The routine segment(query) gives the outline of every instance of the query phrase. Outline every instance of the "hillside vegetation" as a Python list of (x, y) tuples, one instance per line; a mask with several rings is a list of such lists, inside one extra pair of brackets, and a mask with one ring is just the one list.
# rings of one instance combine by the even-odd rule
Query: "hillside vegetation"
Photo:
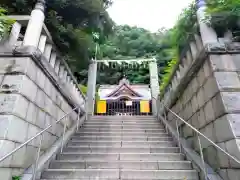
[[(194, 34), (199, 34), (199, 28), (197, 23), (196, 8), (194, 3), (190, 4), (179, 16), (177, 21), (173, 28), (167, 30), (163, 28), (159, 27), (159, 31), (155, 33), (150, 32), (145, 29), (137, 27), (131, 27), (127, 25), (117, 26), (109, 16), (106, 10), (113, 2), (110, 0), (48, 0), (46, 16), (46, 24), (53, 36), (54, 40), (58, 47), (66, 58), (72, 70), (75, 74), (81, 84), (86, 84), (87, 80), (87, 65), (89, 60), (95, 56), (95, 47), (98, 43), (99, 50), (97, 54), (97, 59), (119, 59), (148, 58), (155, 57), (158, 61), (160, 85), (161, 89), (165, 88), (169, 81), (174, 68), (180, 58), (182, 53)], [(228, 30), (233, 31), (234, 41), (239, 41), (240, 33), (240, 0), (208, 0), (207, 16), (205, 20), (208, 24), (214, 28), (220, 38)], [(133, 83), (142, 83), (149, 84), (149, 73), (147, 67), (142, 67), (138, 69), (117, 68), (113, 69), (105, 67), (99, 71), (97, 82), (99, 84), (116, 84), (124, 75)], [(0, 5), (8, 11), (8, 14), (29, 14), (36, 1), (22, 0), (0, 0)], [(4, 26), (4, 32), (9, 31), (9, 22), (0, 20), (0, 28)], [(6, 12), (0, 10), (1, 15)]]

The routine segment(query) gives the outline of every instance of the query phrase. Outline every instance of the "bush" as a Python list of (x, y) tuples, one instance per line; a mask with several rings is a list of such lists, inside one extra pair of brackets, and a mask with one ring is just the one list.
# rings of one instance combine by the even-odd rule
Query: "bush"
[(5, 15), (7, 11), (4, 8), (0, 7), (0, 18), (1, 16), (0, 21), (0, 41), (3, 37), (7, 36), (10, 30), (12, 25), (14, 22), (14, 20), (7, 18)]

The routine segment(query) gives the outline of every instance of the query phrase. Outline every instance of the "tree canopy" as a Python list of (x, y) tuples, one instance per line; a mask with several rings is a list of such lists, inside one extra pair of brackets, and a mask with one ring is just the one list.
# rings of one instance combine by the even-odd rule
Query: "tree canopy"
[[(171, 58), (170, 52), (164, 49), (170, 45), (167, 41), (163, 41), (162, 38), (165, 34), (164, 30), (156, 33), (152, 33), (146, 29), (135, 27), (131, 27), (127, 25), (117, 26), (114, 28), (114, 32), (104, 43), (99, 45), (99, 51), (97, 54), (97, 59), (127, 60), (129, 59), (150, 58), (156, 57), (157, 58), (160, 69), (164, 67)], [(149, 73), (148, 66), (140, 66), (140, 69), (128, 68), (107, 68), (107, 66), (103, 69), (100, 68), (97, 80), (99, 84), (116, 84), (125, 75), (132, 83), (149, 84)], [(82, 71), (81, 79), (86, 83), (86, 79), (87, 71)], [(161, 77), (164, 74), (160, 74)]]
[[(93, 33), (99, 34), (99, 41), (103, 41), (112, 30), (114, 23), (105, 10), (112, 4), (111, 0), (48, 0), (47, 3), (46, 16), (46, 20), (45, 22), (53, 37), (55, 43), (60, 50), (63, 54), (70, 65), (71, 69), (76, 72), (85, 67), (88, 60), (92, 55), (92, 50), (94, 46), (94, 42)], [(0, 0), (0, 4), (8, 10), (8, 14), (16, 14), (25, 15), (30, 13), (34, 6), (37, 0)]]
[[(160, 86), (162, 90), (168, 85), (175, 66), (180, 59), (182, 53), (194, 34), (199, 34), (199, 29), (197, 21), (196, 8), (195, 3), (193, 3), (183, 10), (173, 28), (167, 30), (162, 29), (155, 33), (150, 32), (145, 29), (137, 27), (131, 27), (127, 25), (116, 26), (105, 10), (112, 4), (112, 0), (48, 0), (46, 15), (46, 24), (53, 36), (54, 41), (67, 60), (72, 70), (78, 78), (79, 82), (86, 84), (87, 78), (87, 63), (89, 59), (95, 56), (95, 45), (98, 44), (100, 50), (97, 54), (97, 59), (130, 59), (156, 57), (158, 63), (159, 69)], [(228, 30), (232, 31), (235, 40), (239, 40), (240, 34), (240, 0), (207, 0), (207, 16), (205, 20), (208, 24), (214, 28), (220, 38)], [(149, 83), (149, 76), (148, 67), (138, 69), (122, 69), (124, 68), (115, 69), (107, 68), (100, 70), (98, 77), (98, 84), (116, 84), (124, 75), (133, 83)], [(36, 1), (24, 0), (0, 0), (0, 4), (7, 9), (9, 14), (29, 14), (33, 7)], [(8, 26), (6, 21), (1, 20), (0, 25)], [(100, 37), (96, 39), (93, 34), (96, 34)], [(0, 13), (6, 13), (1, 10)]]

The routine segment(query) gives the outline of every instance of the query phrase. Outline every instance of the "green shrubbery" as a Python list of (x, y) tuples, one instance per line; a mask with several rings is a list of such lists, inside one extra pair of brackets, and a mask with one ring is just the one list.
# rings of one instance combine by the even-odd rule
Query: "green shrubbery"
[[(164, 90), (169, 83), (171, 79), (170, 79), (177, 63), (180, 59), (180, 55), (184, 48), (188, 43), (191, 38), (192, 38), (194, 34), (199, 34), (197, 23), (196, 8), (194, 4), (191, 4), (188, 8), (184, 9), (178, 20), (176, 24), (173, 28), (169, 30), (168, 34), (165, 38), (170, 39), (170, 45), (173, 56), (172, 60), (168, 63), (164, 70), (164, 75), (161, 79), (160, 88), (163, 94)], [(208, 24), (208, 25), (213, 27), (216, 31), (219, 37), (222, 37), (224, 33), (228, 30), (232, 31), (235, 39), (239, 40), (240, 34), (240, 0), (208, 0), (207, 3), (208, 9), (207, 7), (206, 15), (207, 15), (205, 20)]]
[(19, 176), (14, 176), (13, 175), (12, 180), (21, 180), (21, 177)]
[(7, 36), (14, 21), (13, 20), (6, 17), (5, 15), (7, 11), (4, 8), (0, 7), (0, 40), (5, 36)]

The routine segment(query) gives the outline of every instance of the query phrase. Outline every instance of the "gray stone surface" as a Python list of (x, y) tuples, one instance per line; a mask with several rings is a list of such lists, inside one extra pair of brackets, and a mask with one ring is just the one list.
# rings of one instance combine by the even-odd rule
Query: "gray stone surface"
[(223, 115), (224, 113), (225, 115), (225, 110), (224, 105), (222, 99), (221, 93), (218, 93), (212, 100), (213, 107), (215, 116), (217, 118)]
[(204, 94), (204, 90), (202, 87), (198, 90), (197, 95), (197, 99), (199, 107), (200, 108), (204, 105), (205, 101), (205, 100), (204, 96), (205, 98)]
[[(219, 164), (219, 166), (222, 168), (228, 168), (230, 165), (229, 158), (225, 154), (218, 150), (217, 153), (217, 155), (218, 159), (217, 157)], [(216, 144), (222, 148), (222, 149), (226, 151), (226, 146), (224, 142)], [(227, 174), (226, 171), (222, 171), (222, 177), (223, 175), (226, 179)]]
[(2, 179), (7, 180), (11, 180), (12, 178), (12, 169), (10, 168), (0, 168), (0, 174)]
[[(62, 96), (50, 80), (36, 64), (31, 58), (18, 57), (16, 58), (0, 58), (1, 87), (0, 102), (0, 112), (2, 113), (0, 116), (0, 157), (12, 150), (28, 139), (31, 138), (38, 133), (44, 128), (55, 123), (59, 110), (63, 116), (63, 112), (68, 112), (71, 108), (67, 101), (62, 97), (59, 98), (60, 100), (59, 104), (56, 104), (56, 96)], [(21, 173), (33, 163), (36, 157), (35, 157), (39, 143), (39, 139), (35, 139), (28, 145), (16, 152), (13, 157), (8, 158), (0, 167), (4, 165), (6, 167), (14, 167), (8, 171), (11, 173), (7, 173), (7, 168), (5, 168), (4, 175), (0, 169), (0, 172), (1, 179), (8, 180), (12, 180), (6, 178), (11, 178), (12, 174), (17, 175)], [(61, 136), (63, 129), (62, 125), (58, 124), (53, 126), (48, 132), (44, 133), (42, 150), (46, 150), (55, 142), (57, 138)], [(72, 119), (67, 122), (69, 127), (72, 123)], [(72, 116), (76, 119), (76, 113)], [(12, 73), (11, 75), (5, 73)]]
[(219, 90), (215, 79), (212, 75), (211, 77), (209, 77), (203, 87), (204, 91), (204, 99), (206, 103), (209, 99), (211, 99), (218, 91), (219, 93)]
[[(15, 116), (11, 115), (1, 115), (0, 118), (0, 138), (3, 139), (7, 139), (11, 141), (23, 143), (26, 139), (28, 130), (28, 123), (25, 121)], [(20, 135), (21, 133), (21, 137)]]
[[(220, 146), (224, 148), (226, 151), (240, 159), (239, 139), (238, 138), (240, 134), (239, 118), (240, 110), (240, 82), (239, 78), (240, 70), (240, 54), (215, 54), (211, 53), (206, 56), (202, 56), (199, 54), (198, 61), (193, 63), (193, 66), (200, 64), (193, 74), (188, 74), (180, 79), (180, 86), (182, 82), (183, 84), (180, 89), (179, 93), (181, 96), (175, 99), (168, 99), (164, 97), (166, 104), (176, 104), (172, 110), (176, 111), (180, 117), (186, 120), (208, 137)], [(240, 176), (230, 168), (239, 168), (239, 166), (222, 153), (211, 147), (209, 143), (203, 139), (202, 140), (205, 153), (205, 159), (212, 167), (216, 168), (224, 179), (230, 180)], [(193, 145), (197, 150), (198, 148), (196, 142), (197, 141), (196, 137), (190, 137), (191, 135), (185, 126), (183, 130), (184, 131), (183, 136), (188, 138), (189, 143)], [(211, 45), (209, 50), (214, 51), (218, 51), (221, 49), (215, 45)], [(184, 84), (189, 79), (189, 76), (191, 76), (189, 84)], [(229, 178), (228, 170), (232, 172)], [(173, 91), (170, 96), (174, 97)], [(191, 103), (191, 108), (189, 105), (189, 100)], [(225, 168), (223, 169), (217, 169), (219, 168)]]
[(231, 180), (228, 178), (227, 171), (226, 169), (221, 169), (219, 170), (218, 171), (219, 175), (225, 180)]
[(218, 169), (219, 168), (219, 164), (217, 156), (217, 150), (214, 146), (210, 145), (210, 146), (206, 148), (203, 152), (206, 160), (209, 165), (214, 169)]
[(239, 180), (240, 174), (240, 170), (238, 169), (228, 169), (227, 172), (229, 180)]
[(200, 115), (200, 111), (197, 111), (192, 117), (192, 124), (194, 128), (199, 129), (200, 128), (200, 124), (198, 118)]
[(217, 142), (224, 142), (231, 139), (235, 138), (234, 134), (232, 130), (231, 121), (233, 121), (234, 115), (228, 114), (226, 115), (225, 115), (219, 118), (214, 121), (214, 126), (216, 134)]
[(29, 105), (27, 113), (26, 120), (27, 121), (33, 124), (35, 124), (37, 119), (37, 113), (38, 115), (37, 111), (38, 113), (38, 107), (34, 104), (30, 102)]
[[(226, 146), (226, 149), (228, 153), (232, 155), (238, 159), (240, 159), (240, 152), (239, 154), (240, 148), (240, 139), (232, 139), (234, 140), (230, 140), (225, 142)], [(230, 163), (231, 167), (239, 168), (240, 166), (240, 164), (237, 163), (233, 160), (229, 158)]]
[[(159, 179), (159, 177), (166, 179), (175, 179), (184, 176), (195, 179), (196, 171), (192, 169), (189, 165), (190, 162), (184, 160), (184, 156), (178, 152), (178, 148), (174, 147), (175, 143), (173, 143), (171, 138), (167, 137), (163, 134), (158, 133), (158, 136), (151, 130), (157, 130), (162, 131), (162, 125), (152, 117), (147, 120), (140, 120), (140, 118), (135, 118), (133, 121), (127, 118), (115, 117), (114, 119), (106, 120), (108, 118), (103, 116), (95, 119), (94, 117), (88, 120), (79, 131), (72, 137), (70, 141), (64, 149), (63, 153), (59, 153), (56, 160), (51, 163), (50, 168), (45, 170), (42, 175), (42, 178), (49, 178), (53, 177), (58, 178), (64, 178), (65, 177), (78, 179), (82, 177), (89, 179), (98, 177), (107, 178), (109, 174), (111, 176), (113, 168), (118, 172), (118, 176), (120, 171), (124, 171), (125, 175), (120, 175), (127, 177), (144, 177), (144, 179)], [(100, 128), (100, 125), (95, 128), (89, 128), (88, 124), (103, 124), (112, 131), (97, 131), (96, 128)], [(146, 123), (155, 125), (149, 129), (145, 127)], [(118, 130), (109, 128), (117, 125)], [(130, 129), (129, 124), (134, 124)], [(88, 136), (82, 135), (86, 133), (89, 134)], [(98, 137), (105, 137), (104, 140)], [(119, 134), (117, 139), (116, 133)], [(127, 127), (129, 131), (125, 131)], [(76, 167), (78, 172), (76, 174)]]
[(37, 75), (36, 82), (40, 87), (40, 88), (44, 89), (44, 86), (46, 77), (43, 72), (39, 69), (35, 69), (37, 70)]
[(201, 86), (203, 85), (205, 81), (205, 76), (204, 71), (201, 67), (197, 74), (197, 79), (200, 87)]
[(240, 92), (222, 92), (221, 94), (222, 98), (225, 108), (225, 112), (230, 112), (228, 113), (235, 112), (240, 112)]
[(29, 101), (25, 98), (20, 95), (16, 94), (0, 94), (0, 112), (3, 113), (10, 113), (15, 114), (20, 117), (24, 119), (26, 116), (29, 103)]
[(240, 71), (240, 61), (239, 63), (240, 55), (238, 54), (234, 54), (232, 55), (231, 55), (233, 62), (237, 71)]
[(224, 90), (228, 90), (232, 91), (235, 90), (239, 90), (240, 88), (240, 82), (238, 74), (235, 72), (216, 72), (215, 71), (214, 76), (217, 82), (219, 89), (223, 91)]
[(40, 89), (38, 89), (36, 99), (35, 101), (38, 106), (43, 109), (44, 109), (45, 103), (45, 97), (44, 99), (45, 95), (44, 92)]
[[(214, 129), (214, 127), (213, 123), (211, 123), (207, 125), (202, 129), (199, 131), (202, 133), (207, 137), (214, 142), (216, 142), (216, 137)], [(202, 145), (202, 148), (206, 148), (211, 145), (211, 143), (203, 137), (200, 136), (201, 141)]]
[(214, 120), (215, 116), (214, 115), (214, 111), (212, 101), (211, 100), (207, 102), (204, 107), (204, 111), (207, 124), (208, 123)]
[(196, 77), (194, 77), (191, 82), (193, 83), (191, 85), (193, 94), (197, 92), (199, 87), (200, 87), (198, 81)]
[(192, 108), (192, 113), (195, 113), (198, 109), (199, 105), (198, 104), (197, 96), (195, 94), (192, 98), (191, 102)]
[(234, 63), (232, 56), (229, 54), (224, 54), (222, 55), (210, 55), (209, 58), (213, 71), (236, 71), (237, 69)]
[(205, 61), (203, 65), (203, 69), (205, 77), (206, 78), (210, 77), (211, 76), (213, 71), (212, 70), (210, 66), (210, 65), (209, 61)]
[[(27, 76), (23, 75), (6, 75), (2, 83), (2, 89), (6, 91), (15, 91), (19, 92), (27, 97), (32, 101), (34, 101), (36, 97), (37, 91), (37, 87), (35, 83), (30, 80)], [(29, 93), (30, 92), (32, 93)]]

